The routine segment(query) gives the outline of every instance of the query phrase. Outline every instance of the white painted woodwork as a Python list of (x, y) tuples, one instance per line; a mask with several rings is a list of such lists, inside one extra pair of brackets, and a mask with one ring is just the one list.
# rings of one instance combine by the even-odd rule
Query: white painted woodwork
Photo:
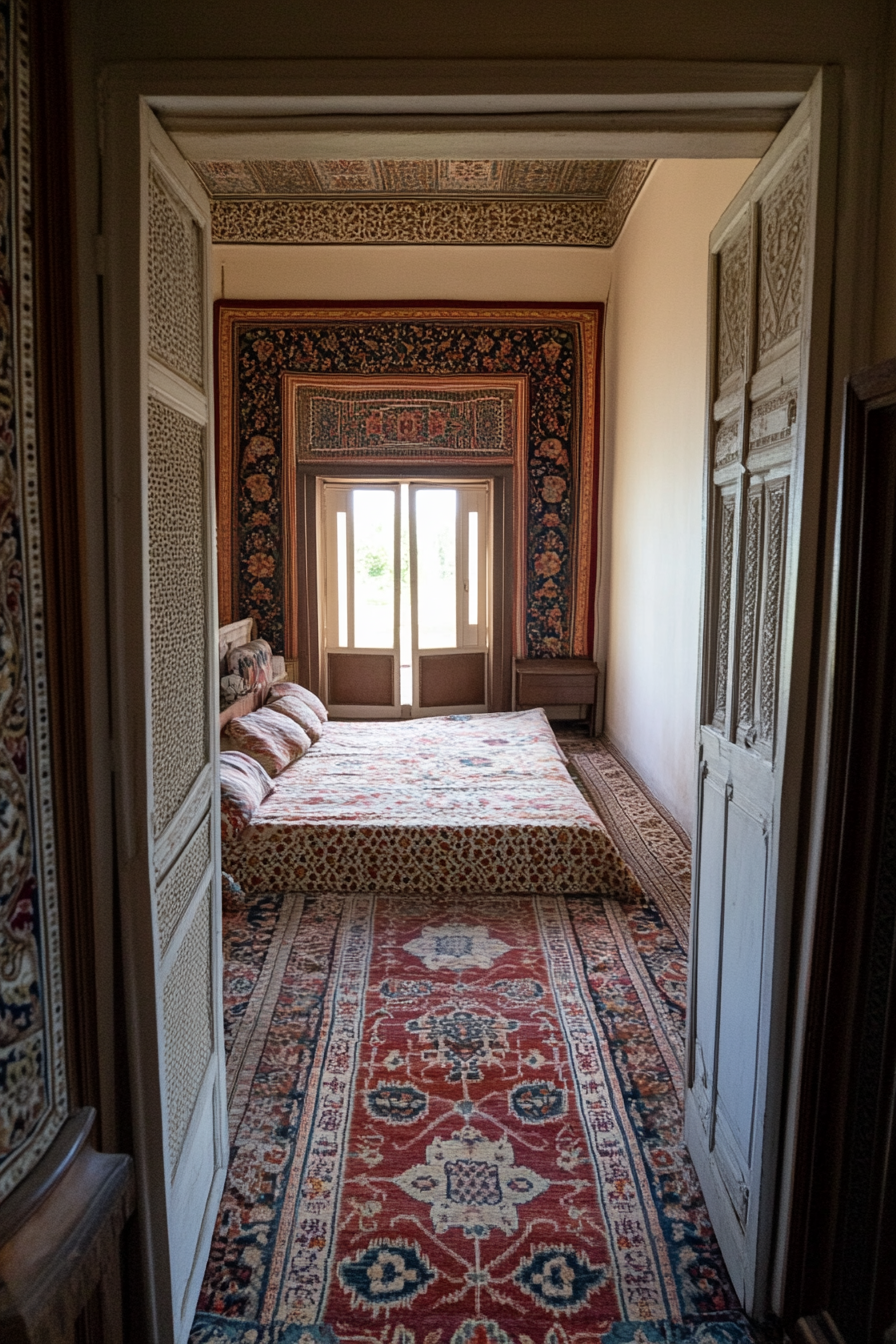
[[(398, 718), (401, 713), (400, 690), (400, 487), (398, 483), (371, 480), (351, 483), (323, 481), (320, 487), (323, 528), (321, 583), (322, 641), (322, 685), (329, 712), (336, 718)], [(394, 581), (392, 646), (368, 648), (356, 644), (354, 489), (359, 486), (366, 490), (381, 490), (394, 496), (394, 524), (391, 559)], [(378, 658), (390, 653), (393, 659), (392, 704), (339, 703), (331, 697), (329, 682), (330, 654), (339, 652)], [(338, 532), (337, 517), (344, 514), (346, 551), (345, 600), (347, 609), (340, 613), (337, 553)], [(340, 637), (341, 613), (347, 638), (343, 644)]]
[(685, 1138), (698, 1171), (714, 1227), (739, 1298), (750, 1313), (766, 1311), (778, 1154), (793, 893), (804, 756), (824, 434), (835, 145), (830, 87), (823, 73), (723, 216), (711, 236), (709, 383), (706, 447), (703, 630), (698, 729), (699, 761), (692, 911)]
[(214, 1227), (228, 1157), (222, 1009), (221, 893), (217, 764), (217, 623), (215, 570), (209, 212), (204, 192), (146, 104), (132, 92), (117, 91), (106, 101), (104, 127), (105, 311), (109, 522), (109, 580), (118, 864), (142, 1256), (146, 1275), (147, 1335), (159, 1344), (182, 1344), (189, 1334)]
[[(487, 712), (487, 700), (473, 703), (459, 703), (423, 707), (420, 703), (420, 657), (481, 652), (487, 665), (489, 647), (491, 550), (492, 515), (490, 481), (484, 480), (475, 483), (455, 484), (427, 480), (410, 484), (409, 496), (413, 698), (411, 712), (412, 718), (457, 713)], [(440, 485), (457, 492), (456, 535), (456, 637), (454, 643), (446, 647), (419, 649), (420, 600), (418, 587), (417, 496), (419, 491), (437, 489)], [(477, 514), (477, 609), (475, 623), (469, 620), (470, 553), (468, 544), (471, 514)]]

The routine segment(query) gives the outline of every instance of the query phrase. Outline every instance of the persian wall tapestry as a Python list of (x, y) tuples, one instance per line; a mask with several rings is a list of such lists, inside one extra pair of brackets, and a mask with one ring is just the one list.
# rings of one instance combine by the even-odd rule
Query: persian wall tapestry
[(343, 303), (265, 303), (220, 301), (216, 306), (217, 362), (219, 384), (218, 529), (221, 620), (254, 617), (260, 635), (288, 657), (295, 657), (288, 609), (295, 471), (357, 469), (362, 465), (512, 465), (514, 477), (514, 652), (529, 657), (592, 657), (596, 555), (599, 365), (603, 308), (601, 304)]
[(67, 1115), (59, 935), (55, 880), (55, 854), (44, 626), (40, 501), (35, 433), (29, 98), (29, 66), (26, 5), (13, 0), (0, 0), (0, 59), (2, 63), (3, 113), (0, 134), (0, 463), (0, 847), (0, 1199), (9, 1194), (49, 1147)]

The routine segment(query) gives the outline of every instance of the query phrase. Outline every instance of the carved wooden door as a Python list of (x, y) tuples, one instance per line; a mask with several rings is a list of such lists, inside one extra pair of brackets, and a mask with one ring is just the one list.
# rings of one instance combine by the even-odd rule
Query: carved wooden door
[(220, 855), (217, 792), (217, 625), (214, 550), (212, 391), (209, 279), (210, 229), (208, 203), (197, 181), (150, 111), (133, 93), (112, 93), (107, 104), (104, 165), (105, 297), (110, 533), (109, 571), (118, 865), (141, 1234), (149, 1338), (166, 1344), (187, 1339), (206, 1262), (228, 1156), (223, 1044)]
[(765, 1310), (777, 1163), (792, 896), (805, 732), (824, 436), (834, 157), (829, 94), (819, 79), (716, 227), (711, 237), (710, 396), (707, 438), (703, 646), (700, 696), (698, 811), (695, 837), (685, 1135), (735, 1288), (748, 1311)]

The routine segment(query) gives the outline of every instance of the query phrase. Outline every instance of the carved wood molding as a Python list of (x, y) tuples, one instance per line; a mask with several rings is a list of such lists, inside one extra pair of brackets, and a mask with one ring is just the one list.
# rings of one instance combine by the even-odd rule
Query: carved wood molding
[(408, 198), (273, 197), (259, 194), (238, 199), (212, 199), (213, 242), (218, 243), (508, 245), (613, 247), (650, 169), (651, 160), (625, 160), (607, 197), (592, 199), (510, 196), (476, 199), (432, 195)]

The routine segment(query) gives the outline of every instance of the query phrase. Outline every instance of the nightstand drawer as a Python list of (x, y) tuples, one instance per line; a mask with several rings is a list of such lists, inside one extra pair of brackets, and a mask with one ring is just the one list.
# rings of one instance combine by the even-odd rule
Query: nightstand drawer
[(594, 674), (557, 673), (553, 674), (529, 674), (520, 670), (518, 674), (517, 702), (521, 705), (535, 705), (594, 704), (596, 697), (596, 679)]

